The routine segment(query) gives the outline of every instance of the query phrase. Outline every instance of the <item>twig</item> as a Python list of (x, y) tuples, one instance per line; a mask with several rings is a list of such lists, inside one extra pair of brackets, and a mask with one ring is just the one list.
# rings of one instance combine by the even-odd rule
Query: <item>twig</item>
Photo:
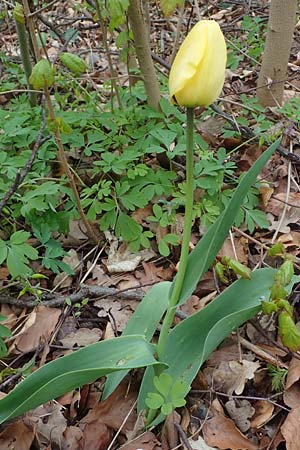
[[(144, 297), (145, 293), (138, 288), (133, 291), (125, 290), (127, 291), (119, 291), (118, 289), (99, 286), (91, 286), (83, 285), (78, 292), (68, 295), (57, 295), (45, 293), (40, 301), (44, 306), (55, 307), (65, 305), (67, 299), (72, 304), (80, 301), (84, 298), (88, 298), (90, 300), (101, 297), (113, 296), (129, 300), (140, 300)], [(31, 296), (25, 300), (14, 297), (8, 294), (0, 294), (0, 304), (9, 304), (24, 307), (33, 307), (38, 304), (37, 299), (33, 296)]]
[(179, 423), (174, 422), (174, 425), (178, 432), (180, 436), (184, 446), (185, 446), (187, 450), (193, 450), (189, 442), (186, 434)]
[(295, 352), (291, 352), (290, 350), (279, 343), (270, 337), (268, 335), (263, 329), (260, 325), (253, 320), (250, 320), (251, 325), (264, 337), (271, 343), (276, 347), (291, 355), (297, 359), (300, 359), (300, 355), (299, 354)]
[(248, 396), (238, 395), (228, 394), (217, 391), (213, 389), (201, 390), (195, 390), (191, 389), (189, 394), (193, 395), (198, 395), (207, 393), (211, 393), (228, 398), (238, 399), (242, 399), (256, 401), (266, 401), (286, 411), (290, 412), (291, 409), (284, 406), (272, 400), (272, 399), (277, 397), (278, 396), (282, 395), (282, 393), (275, 394), (268, 397), (264, 397)]
[(288, 365), (284, 363), (277, 358), (275, 358), (267, 352), (256, 345), (255, 345), (248, 341), (244, 338), (240, 336), (239, 338), (240, 342), (240, 344), (248, 350), (252, 351), (254, 353), (262, 359), (274, 365), (282, 367), (286, 369), (288, 369)]

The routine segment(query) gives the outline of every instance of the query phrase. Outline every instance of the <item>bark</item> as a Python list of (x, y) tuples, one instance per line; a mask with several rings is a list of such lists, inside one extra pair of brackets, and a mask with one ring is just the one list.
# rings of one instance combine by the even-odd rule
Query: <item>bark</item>
[(284, 85), (292, 42), (296, 12), (297, 0), (272, 0), (270, 10), (267, 35), (261, 70), (259, 75), (257, 87), (257, 97), (260, 104), (264, 106), (270, 106), (281, 105), (283, 97)]
[(134, 41), (134, 46), (142, 75), (149, 104), (157, 110), (159, 110), (160, 91), (151, 54), (150, 45), (148, 35), (147, 25), (145, 21), (140, 0), (130, 0), (128, 11), (130, 25), (132, 29)]

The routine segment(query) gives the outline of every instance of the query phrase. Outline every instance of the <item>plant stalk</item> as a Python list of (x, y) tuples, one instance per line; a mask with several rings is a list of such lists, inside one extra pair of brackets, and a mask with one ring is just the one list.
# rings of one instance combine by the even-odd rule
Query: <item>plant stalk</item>
[(75, 198), (78, 213), (86, 228), (87, 235), (98, 245), (99, 243), (99, 239), (86, 216), (82, 207), (80, 198), (74, 178), (68, 164), (67, 158), (64, 150), (62, 142), (61, 135), (59, 128), (55, 123), (56, 119), (55, 112), (52, 103), (49, 91), (47, 87), (45, 87), (44, 92), (47, 105), (49, 113), (49, 117), (52, 123), (55, 124), (55, 138), (58, 149), (58, 159), (62, 166), (64, 172), (69, 182)]
[(20, 52), (23, 66), (26, 78), (28, 90), (29, 101), (31, 106), (33, 107), (37, 105), (36, 93), (32, 91), (32, 86), (30, 85), (29, 78), (31, 74), (32, 68), (30, 57), (29, 49), (29, 45), (27, 39), (27, 32), (25, 24), (20, 22), (16, 19), (15, 20), (16, 27), (20, 48)]
[(194, 108), (187, 108), (187, 122), (186, 145), (186, 199), (184, 225), (180, 259), (178, 272), (174, 281), (174, 286), (170, 298), (168, 307), (162, 326), (157, 346), (158, 359), (163, 362), (164, 358), (165, 348), (169, 331), (173, 321), (180, 296), (183, 282), (185, 275), (189, 250), (189, 245), (192, 225), (193, 205), (193, 184), (194, 180), (193, 145), (193, 130)]

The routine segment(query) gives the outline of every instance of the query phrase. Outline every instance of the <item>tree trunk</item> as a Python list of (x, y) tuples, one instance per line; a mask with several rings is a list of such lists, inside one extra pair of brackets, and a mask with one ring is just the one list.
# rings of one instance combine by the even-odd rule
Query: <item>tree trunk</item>
[(159, 106), (160, 94), (159, 87), (152, 58), (148, 36), (148, 29), (144, 19), (140, 0), (130, 0), (128, 11), (129, 20), (133, 33), (134, 41), (134, 45), (136, 53), (143, 79), (149, 104), (156, 109), (159, 110)]
[(267, 34), (261, 69), (258, 80), (257, 88), (257, 97), (260, 104), (264, 106), (272, 106), (281, 105), (283, 97), (284, 85), (292, 42), (295, 22), (297, 0), (272, 0), (271, 2)]

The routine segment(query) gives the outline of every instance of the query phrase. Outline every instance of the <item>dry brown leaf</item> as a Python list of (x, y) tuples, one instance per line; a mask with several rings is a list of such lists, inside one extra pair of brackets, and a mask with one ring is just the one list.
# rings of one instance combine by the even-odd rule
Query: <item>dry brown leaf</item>
[[(92, 279), (87, 279), (87, 284), (91, 284), (99, 286), (105, 286), (109, 287), (114, 284), (112, 278), (113, 277), (108, 276), (105, 271), (100, 264), (98, 264), (93, 267), (91, 274), (92, 272)], [(87, 269), (89, 270), (93, 263), (89, 262), (87, 264)]]
[(61, 450), (82, 450), (82, 445), (81, 447), (80, 442), (83, 438), (83, 434), (82, 429), (81, 431), (79, 427), (72, 426), (68, 426), (70, 427), (67, 427), (63, 434), (63, 440)]
[(292, 358), (288, 370), (283, 398), (286, 405), (292, 408), (296, 408), (299, 406), (300, 390), (300, 360), (296, 358)]
[(139, 449), (148, 450), (160, 450), (161, 448), (159, 441), (157, 439), (153, 433), (149, 431), (147, 431), (140, 436), (133, 440), (120, 447), (119, 446), (119, 450), (135, 450)]
[(63, 440), (63, 434), (67, 427), (67, 421), (62, 412), (63, 408), (58, 403), (50, 402), (42, 406), (41, 406), (26, 414), (24, 418), (24, 422), (31, 425), (36, 431), (39, 441), (45, 443), (46, 445), (50, 444), (55, 444), (60, 448), (61, 444)]
[(104, 298), (99, 300), (94, 303), (94, 306), (100, 309), (98, 313), (98, 317), (108, 317), (112, 318), (115, 325), (118, 331), (123, 331), (128, 321), (131, 317), (134, 310), (137, 306), (138, 302), (134, 300), (127, 301), (127, 304), (125, 301), (119, 300), (112, 298)]
[[(88, 413), (81, 421), (82, 425), (90, 424), (96, 421), (100, 421), (101, 422), (113, 430), (117, 431), (120, 427), (125, 418), (133, 407), (136, 401), (137, 396), (137, 392), (134, 391), (132, 386), (128, 393), (128, 386), (126, 382), (122, 382), (118, 387), (106, 400), (101, 402), (88, 412)], [(136, 421), (136, 411), (133, 409), (122, 429), (125, 432), (132, 430)]]
[(255, 414), (252, 419), (251, 422), (251, 427), (254, 428), (259, 428), (261, 427), (269, 421), (272, 417), (272, 416), (274, 409), (274, 405), (271, 403), (267, 401), (263, 400), (260, 400), (256, 402), (255, 407)]
[(234, 424), (232, 420), (221, 415), (217, 415), (212, 418), (206, 421), (203, 426), (203, 434), (205, 441), (209, 446), (216, 447), (223, 450), (229, 449), (232, 450), (257, 450), (258, 446), (245, 437), (238, 429)]
[(286, 442), (286, 450), (299, 450), (300, 446), (300, 406), (290, 411), (284, 423), (281, 427), (281, 432)]
[(19, 421), (9, 424), (5, 429), (0, 435), (0, 450), (8, 450), (12, 449), (21, 450), (30, 450), (33, 441), (35, 436), (35, 434), (32, 428), (25, 425), (23, 421), (19, 420)]
[(85, 328), (81, 328), (77, 330), (76, 331), (69, 334), (65, 337), (61, 339), (60, 340), (63, 346), (68, 347), (74, 347), (75, 345), (83, 347), (93, 343), (97, 342), (101, 339), (102, 333), (103, 332), (99, 329), (95, 328), (91, 329)]
[(239, 396), (243, 391), (247, 380), (253, 379), (255, 372), (260, 366), (259, 362), (253, 362), (245, 360), (240, 361), (242, 362), (236, 361), (221, 362), (218, 368), (214, 369), (208, 368), (204, 369), (205, 376), (212, 377), (210, 384), (213, 385), (216, 390), (221, 390), (226, 393), (230, 395), (234, 392)]
[(197, 440), (193, 440), (191, 437), (188, 441), (190, 445), (193, 450), (217, 450), (216, 447), (211, 447), (206, 444), (204, 440), (200, 435)]
[(180, 424), (181, 420), (181, 416), (175, 411), (172, 412), (172, 413), (168, 415), (165, 421), (163, 426), (161, 438), (162, 446), (164, 448), (172, 449), (176, 447), (179, 443), (179, 434), (177, 428), (175, 427), (175, 423)]
[(270, 199), (274, 192), (274, 189), (267, 183), (262, 183), (259, 188), (259, 191), (261, 195), (263, 207), (266, 208)]
[[(239, 348), (237, 344), (235, 344), (231, 345), (225, 346), (213, 352), (209, 357), (206, 362), (206, 366), (210, 366), (214, 367), (218, 366), (221, 362), (228, 362), (234, 360), (238, 360), (240, 356), (240, 352)], [(249, 352), (250, 353), (243, 353), (244, 358), (245, 358), (250, 361), (254, 359), (254, 355), (253, 354)]]
[(242, 171), (246, 171), (250, 169), (254, 163), (259, 157), (262, 154), (263, 148), (255, 144), (247, 147), (247, 148), (243, 153), (237, 164), (239, 169)]
[(229, 415), (237, 426), (242, 432), (247, 432), (250, 428), (250, 419), (254, 415), (255, 411), (251, 404), (248, 400), (236, 400), (232, 399), (225, 403), (225, 407)]
[(218, 254), (219, 258), (224, 256), (236, 259), (241, 263), (247, 265), (248, 263), (248, 240), (243, 237), (233, 237), (233, 243), (230, 237), (227, 237), (222, 246)]
[(34, 313), (31, 317), (35, 318), (34, 319), (28, 328), (20, 335), (15, 339), (13, 346), (10, 351), (13, 351), (17, 353), (27, 353), (35, 350), (38, 346), (41, 340), (47, 341), (50, 337), (56, 325), (61, 314), (61, 310), (57, 308), (48, 308), (44, 306), (39, 306), (33, 310)]
[(129, 248), (127, 244), (123, 243), (120, 246), (118, 241), (114, 239), (111, 239), (110, 247), (108, 257), (106, 264), (108, 272), (111, 273), (116, 273), (129, 272), (134, 271), (142, 260), (145, 261), (155, 256), (155, 254), (153, 251), (145, 249), (140, 251), (136, 253), (132, 253)]
[(108, 446), (113, 438), (113, 431), (106, 426), (100, 418), (99, 419), (95, 418), (92, 422), (86, 424), (84, 428), (82, 442), (81, 440), (81, 445), (80, 449), (87, 450), (107, 450)]
[(270, 213), (279, 219), (277, 221), (273, 219), (269, 230), (276, 230), (278, 227), (280, 221), (281, 223), (281, 216), (285, 208), (284, 217), (279, 230), (282, 233), (289, 233), (290, 229), (289, 224), (297, 223), (300, 219), (300, 193), (294, 192), (289, 193), (288, 200), (289, 205), (287, 205), (285, 210), (286, 192), (280, 192), (270, 200), (265, 211), (268, 213)]

